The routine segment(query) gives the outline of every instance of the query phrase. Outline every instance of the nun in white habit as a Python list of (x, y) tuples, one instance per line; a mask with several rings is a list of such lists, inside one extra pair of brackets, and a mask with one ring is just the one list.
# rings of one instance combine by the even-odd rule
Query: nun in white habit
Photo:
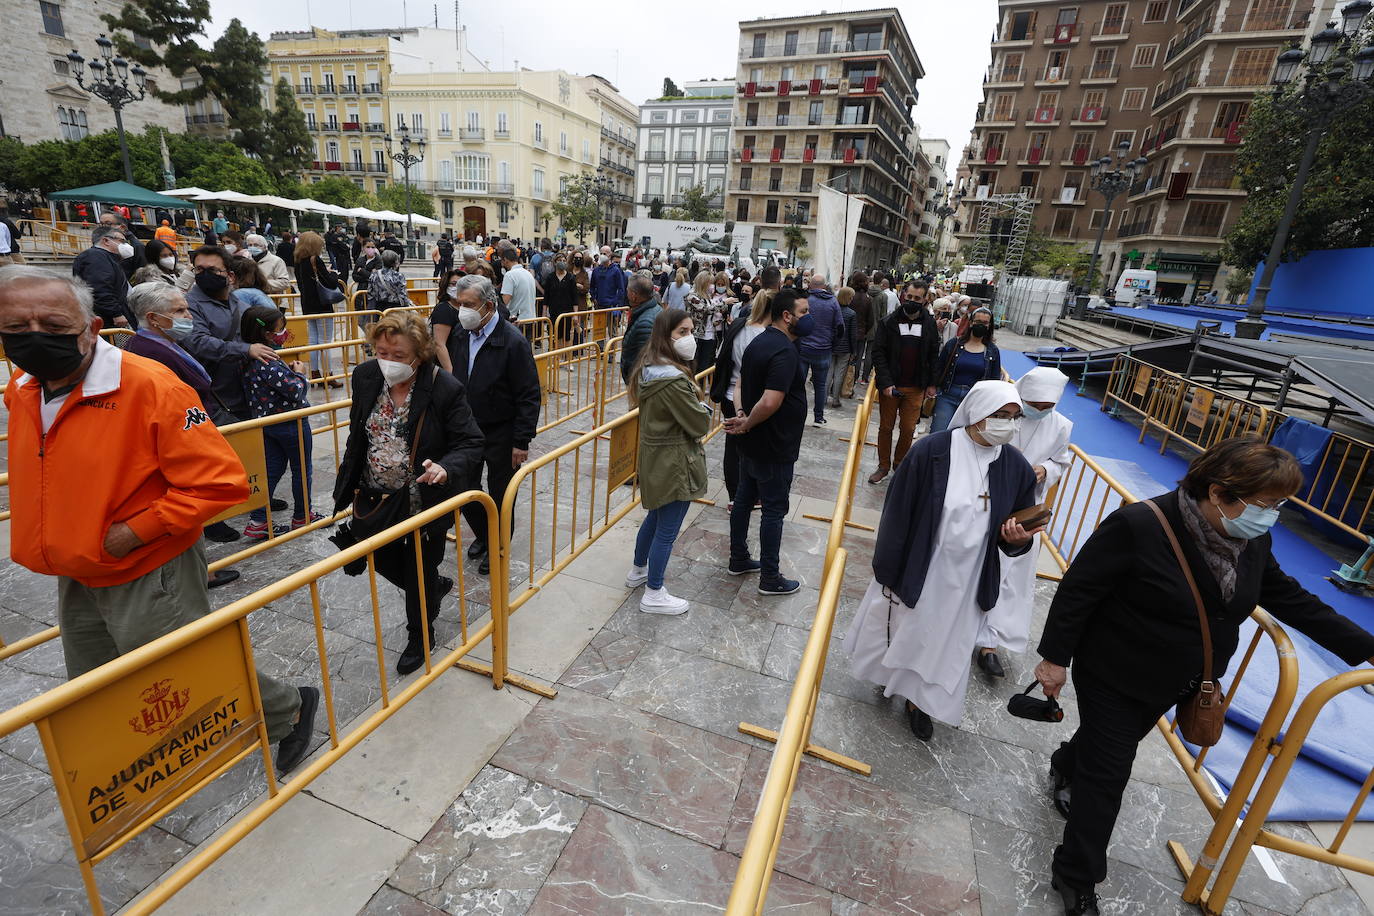
[(955, 727), (961, 722), (970, 665), (984, 614), (996, 605), (1001, 576), (999, 552), (1012, 556), (1028, 551), (1035, 534), (1009, 518), (1013, 512), (1035, 505), (1035, 474), (1020, 453), (1006, 447), (1018, 425), (1023, 405), (1014, 385), (996, 380), (974, 384), (953, 418), (950, 429), (924, 437), (910, 450), (889, 484), (874, 551), (874, 577), (844, 641), (853, 674), (884, 686), (886, 696), (902, 695), (914, 735), (928, 741), (933, 733), (932, 717)]
[[(1025, 457), (1036, 475), (1036, 503), (1043, 503), (1049, 490), (1058, 482), (1068, 468), (1071, 458), (1068, 447), (1073, 423), (1054, 409), (1061, 398), (1069, 378), (1055, 368), (1039, 367), (1029, 371), (1015, 383), (1023, 405), (1023, 418), (1010, 444)], [(1035, 584), (1040, 544), (1037, 538), (1030, 551), (1003, 561), (1001, 585), (997, 605), (984, 616), (978, 639), (980, 668), (991, 677), (1005, 677), (1005, 669), (995, 650), (1000, 647), (1011, 653), (1023, 653), (1027, 647), (1035, 592)]]

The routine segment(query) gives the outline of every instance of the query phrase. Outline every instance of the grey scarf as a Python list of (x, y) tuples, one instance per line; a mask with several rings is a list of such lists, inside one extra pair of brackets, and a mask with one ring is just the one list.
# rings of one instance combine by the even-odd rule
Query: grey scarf
[(1189, 533), (1202, 554), (1207, 566), (1217, 582), (1224, 599), (1229, 602), (1235, 593), (1238, 559), (1247, 542), (1221, 535), (1204, 517), (1196, 501), (1180, 489), (1178, 493), (1178, 500), (1182, 516)]

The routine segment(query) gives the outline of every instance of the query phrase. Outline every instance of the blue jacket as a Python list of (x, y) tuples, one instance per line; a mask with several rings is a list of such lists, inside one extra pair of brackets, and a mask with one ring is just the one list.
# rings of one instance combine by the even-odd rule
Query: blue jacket
[(597, 308), (606, 308), (623, 307), (626, 302), (625, 295), (627, 280), (625, 272), (617, 265), (613, 263), (602, 266), (598, 266), (592, 271), (590, 292), (592, 300)]
[(824, 289), (812, 290), (808, 297), (810, 314), (814, 316), (814, 326), (811, 334), (799, 340), (799, 345), (802, 349), (830, 353), (834, 348), (834, 340), (844, 334), (844, 323), (840, 308), (833, 294)]

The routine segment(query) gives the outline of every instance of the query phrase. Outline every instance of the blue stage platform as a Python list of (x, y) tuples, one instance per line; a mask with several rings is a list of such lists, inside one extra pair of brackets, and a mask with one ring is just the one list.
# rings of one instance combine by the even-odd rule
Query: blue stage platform
[[(1374, 759), (1374, 697), (1357, 690), (1330, 704), (1313, 731), (1270, 816), (1277, 820), (1327, 820), (1343, 818)], [(1102, 412), (1098, 398), (1077, 397), (1078, 385), (1071, 381), (1058, 409), (1074, 422), (1072, 442), (1095, 459), (1105, 459), (1111, 470), (1140, 499), (1170, 491), (1186, 471), (1187, 461), (1172, 454), (1160, 455), (1152, 442), (1137, 444), (1138, 427)], [(1228, 727), (1222, 743), (1207, 757), (1207, 769), (1228, 790), (1253, 738), (1253, 733), (1273, 692), (1277, 671), (1273, 653), (1264, 646), (1256, 655), (1228, 713)], [(1338, 590), (1325, 579), (1338, 562), (1300, 536), (1279, 525), (1273, 532), (1273, 552), (1285, 571), (1334, 608), (1368, 630), (1374, 630), (1374, 599), (1357, 597)], [(1345, 664), (1291, 628), (1285, 628), (1297, 647), (1302, 686), (1299, 697), (1324, 678), (1347, 669)], [(1025, 354), (1003, 351), (1003, 366), (1014, 379), (1036, 365)], [(1360, 819), (1374, 821), (1374, 798), (1365, 806)], [(1348, 561), (1360, 552), (1352, 542)]]
[[(1114, 307), (1105, 311), (1125, 317), (1146, 320), (1192, 332), (1199, 320), (1220, 321), (1223, 334), (1234, 335), (1235, 321), (1242, 317), (1242, 313), (1229, 309), (1214, 309), (1201, 306), (1181, 306), (1157, 305), (1149, 308)], [(1326, 337), (1352, 341), (1374, 343), (1374, 324), (1353, 324), (1337, 319), (1344, 316), (1333, 315), (1331, 320), (1266, 315), (1267, 329), (1261, 339), (1270, 339), (1272, 334), (1295, 334), (1310, 337)]]

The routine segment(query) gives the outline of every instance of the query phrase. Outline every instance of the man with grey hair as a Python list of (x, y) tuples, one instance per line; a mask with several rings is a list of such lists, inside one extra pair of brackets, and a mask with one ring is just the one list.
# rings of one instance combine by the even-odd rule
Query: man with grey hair
[(267, 240), (262, 234), (250, 233), (245, 238), (245, 254), (256, 261), (265, 284), (265, 292), (272, 294), (284, 293), (290, 288), (291, 278), (283, 259), (273, 253)]
[(628, 378), (643, 348), (649, 340), (654, 323), (662, 309), (657, 293), (650, 278), (637, 275), (627, 283), (626, 294), (630, 309), (629, 323), (622, 340), (622, 352), (620, 370), (623, 379), (628, 383)]
[[(541, 385), (530, 345), (518, 328), (499, 313), (496, 290), (486, 276), (468, 275), (458, 279), (455, 299), (460, 325), (447, 339), (453, 373), (463, 384), (474, 416), (485, 437), (483, 460), (486, 469), (487, 489), (499, 508), (514, 472), (527, 460), (530, 443), (536, 434), (541, 406)], [(485, 515), (476, 503), (462, 509), (474, 535), (467, 557), (480, 560), (479, 572), (485, 575), (491, 570)], [(472, 480), (467, 486), (479, 486), (480, 480)]]
[(129, 241), (130, 235), (121, 225), (102, 223), (91, 230), (92, 246), (78, 255), (73, 262), (71, 270), (73, 276), (81, 279), (90, 289), (94, 297), (96, 315), (100, 317), (105, 327), (137, 328), (137, 321), (127, 303), (129, 284), (123, 263), (134, 256), (134, 249)]
[[(112, 346), (99, 338), (102, 321), (92, 313), (92, 293), (79, 281), (31, 266), (0, 267), (0, 343), (19, 371), (11, 379), (3, 397), (9, 413), (8, 468), (10, 475), (12, 560), (36, 573), (56, 577), (57, 616), (68, 677), (77, 677), (208, 614), (207, 559), (200, 532), (206, 520), (247, 500), (249, 487), (240, 459), (207, 417), (195, 392), (161, 365)], [(308, 750), (320, 692), (315, 687), (291, 687), (259, 673), (259, 687), (269, 741), (279, 743), (275, 763), (284, 773), (298, 764)], [(119, 456), (117, 461), (91, 460), (98, 453)]]

